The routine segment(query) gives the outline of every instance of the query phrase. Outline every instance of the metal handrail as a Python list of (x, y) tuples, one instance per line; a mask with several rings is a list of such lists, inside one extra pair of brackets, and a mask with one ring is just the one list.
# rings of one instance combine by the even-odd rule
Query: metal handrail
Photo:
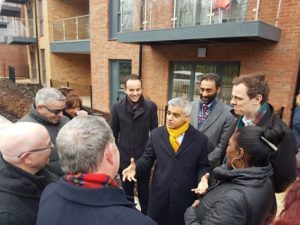
[[(208, 25), (213, 24), (238, 21), (248, 21), (259, 20), (261, 15), (263, 15), (263, 10), (267, 7), (261, 7), (268, 2), (263, 2), (260, 0), (240, 0), (230, 1), (202, 0), (200, 4), (199, 1), (175, 0), (164, 1), (156, 0), (121, 0), (120, 15), (121, 32), (126, 31), (148, 30), (174, 28), (188, 26)], [(268, 21), (268, 23), (273, 23), (277, 26), (280, 9), (281, 0), (277, 1), (277, 10), (274, 10), (274, 18)]]

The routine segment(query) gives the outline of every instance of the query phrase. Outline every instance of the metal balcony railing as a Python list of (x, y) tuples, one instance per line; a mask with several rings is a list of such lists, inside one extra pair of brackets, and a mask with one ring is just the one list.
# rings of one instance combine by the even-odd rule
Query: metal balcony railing
[(7, 19), (8, 23), (7, 28), (2, 30), (2, 34), (5, 36), (21, 37), (32, 38), (36, 37), (33, 24), (33, 20), (31, 19), (24, 19), (9, 17), (7, 17)]
[(121, 32), (126, 31), (151, 30), (176, 28), (181, 27), (190, 27), (194, 26), (216, 24), (240, 21), (246, 21), (261, 20), (267, 23), (277, 25), (278, 17), (280, 10), (281, 0), (277, 1), (244, 0), (243, 0), (121, 0), (121, 3), (119, 15)]
[(52, 40), (53, 42), (60, 41), (68, 41), (81, 40), (85, 40), (90, 38), (90, 36), (89, 15), (85, 15), (81, 16), (69, 18), (68, 18), (52, 22)]

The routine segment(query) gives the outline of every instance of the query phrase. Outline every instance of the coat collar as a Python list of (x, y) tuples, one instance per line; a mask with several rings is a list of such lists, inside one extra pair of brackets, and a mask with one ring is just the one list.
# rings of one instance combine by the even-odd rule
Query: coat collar
[(109, 187), (90, 189), (85, 188), (76, 186), (69, 184), (61, 177), (55, 185), (57, 185), (56, 191), (64, 198), (77, 203), (80, 204), (94, 206), (123, 206), (133, 208), (135, 207), (133, 203), (127, 200), (125, 192), (120, 188)]
[(189, 145), (192, 144), (195, 138), (195, 135), (194, 135), (196, 131), (190, 124), (189, 127), (186, 132), (185, 131), (184, 137), (180, 146), (176, 154), (173, 149), (169, 140), (169, 135), (166, 127), (164, 127), (162, 134), (162, 138), (167, 141), (163, 141), (163, 142), (166, 146), (166, 149), (168, 149), (168, 152), (173, 155), (179, 155), (186, 150)]

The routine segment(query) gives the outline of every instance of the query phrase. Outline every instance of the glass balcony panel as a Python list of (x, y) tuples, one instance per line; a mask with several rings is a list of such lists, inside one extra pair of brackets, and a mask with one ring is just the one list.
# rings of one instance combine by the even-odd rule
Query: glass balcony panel
[[(121, 25), (120, 30), (121, 32), (132, 31), (149, 30), (168, 29), (176, 27), (186, 27), (234, 22), (251, 21), (258, 19), (270, 24), (274, 24), (277, 19), (277, 15), (278, 1), (239, 0), (121, 0), (119, 16), (119, 21)], [(257, 13), (257, 6), (259, 14)]]
[(84, 15), (86, 16), (80, 16), (71, 18), (67, 18), (62, 20), (52, 22), (52, 41), (67, 41), (82, 40), (89, 39), (90, 37), (89, 19), (89, 15)]

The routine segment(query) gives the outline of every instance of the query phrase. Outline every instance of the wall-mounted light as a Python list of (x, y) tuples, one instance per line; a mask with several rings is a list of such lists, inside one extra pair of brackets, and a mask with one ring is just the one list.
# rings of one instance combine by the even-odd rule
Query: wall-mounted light
[(206, 57), (206, 52), (207, 54), (206, 48), (198, 48), (197, 53), (197, 57)]

